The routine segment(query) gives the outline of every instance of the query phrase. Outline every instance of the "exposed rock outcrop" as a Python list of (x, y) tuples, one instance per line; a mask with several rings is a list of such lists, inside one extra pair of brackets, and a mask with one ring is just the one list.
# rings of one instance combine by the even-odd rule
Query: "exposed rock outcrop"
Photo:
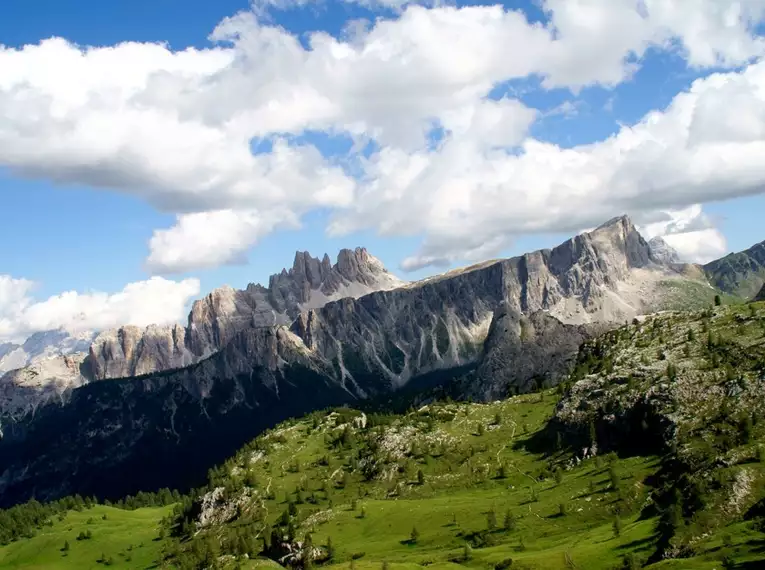
[(40, 360), (44, 360), (58, 356), (86, 352), (94, 338), (95, 333), (87, 331), (83, 332), (70, 332), (62, 329), (43, 331), (35, 333), (28, 337), (26, 341), (21, 344), (9, 343), (0, 344), (0, 376), (9, 371), (18, 369), (32, 364)]
[(83, 352), (70, 355), (54, 356), (36, 360), (29, 366), (8, 372), (0, 377), (0, 428), (2, 434), (2, 423), (33, 414), (40, 406), (53, 402), (63, 403), (71, 391), (87, 382), (87, 378), (83, 373), (83, 362), (85, 358)]
[(754, 297), (753, 301), (765, 301), (765, 285), (763, 285), (758, 294)]
[(542, 311), (537, 311), (527, 316), (504, 304), (494, 314), (487, 338), (477, 367), (474, 373), (468, 377), (461, 388), (464, 395), (475, 401), (489, 401), (504, 398), (515, 393), (523, 393), (542, 386), (554, 385), (569, 374), (574, 363), (581, 343), (604, 329), (608, 325), (566, 325)]
[(297, 252), (292, 268), (271, 276), (268, 288), (252, 283), (244, 291), (226, 287), (217, 289), (193, 304), (186, 326), (149, 326), (144, 329), (128, 326), (102, 333), (94, 340), (89, 352), (92, 375), (97, 379), (129, 377), (184, 367), (207, 357), (221, 349), (240, 331), (255, 327), (289, 324), (303, 309), (319, 307), (334, 299), (360, 296), (376, 290), (389, 289), (404, 283), (389, 273), (379, 261), (362, 248), (341, 250), (336, 264), (332, 266), (327, 255), (321, 261), (306, 252)]
[(658, 236), (653, 238), (648, 242), (650, 250), (651, 256), (657, 262), (668, 265), (681, 262), (679, 255), (676, 250), (669, 245), (662, 237)]
[(28, 413), (34, 413), (40, 406), (50, 402), (60, 402), (65, 400), (68, 391), (80, 386), (89, 380), (87, 367), (82, 366), (86, 351), (94, 336), (92, 332), (70, 332), (61, 329), (34, 333), (22, 344), (7, 343), (0, 346), (0, 425), (9, 418), (17, 418)]

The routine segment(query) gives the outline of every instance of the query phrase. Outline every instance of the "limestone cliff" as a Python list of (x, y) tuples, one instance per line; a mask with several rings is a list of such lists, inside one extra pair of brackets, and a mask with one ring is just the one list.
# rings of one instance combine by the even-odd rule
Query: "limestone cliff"
[(378, 289), (389, 289), (404, 283), (387, 271), (379, 261), (362, 248), (341, 250), (336, 264), (332, 266), (327, 255), (321, 260), (312, 258), (308, 252), (297, 252), (291, 269), (271, 276), (268, 288), (252, 283), (243, 290), (226, 287), (215, 290), (193, 304), (186, 327), (176, 325), (164, 327), (153, 325), (143, 329), (129, 326), (101, 333), (90, 346), (89, 359), (93, 377), (97, 379), (128, 377), (184, 367), (212, 355), (223, 347), (240, 331), (255, 327), (288, 324), (304, 309), (319, 307), (332, 300), (347, 296), (357, 297)]

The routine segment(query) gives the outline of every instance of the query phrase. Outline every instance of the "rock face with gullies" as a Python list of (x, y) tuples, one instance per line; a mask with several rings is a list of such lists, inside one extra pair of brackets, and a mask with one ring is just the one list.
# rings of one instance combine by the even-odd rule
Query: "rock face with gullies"
[(68, 392), (88, 381), (87, 368), (82, 366), (85, 356), (84, 352), (92, 341), (95, 333), (84, 331), (74, 332), (59, 329), (34, 333), (23, 344), (7, 343), (0, 345), (0, 424), (10, 418), (16, 418), (36, 411), (40, 406), (50, 402), (63, 402)]
[(327, 255), (320, 261), (306, 252), (297, 252), (292, 268), (270, 277), (268, 288), (252, 283), (244, 291), (226, 287), (217, 289), (193, 304), (186, 326), (149, 326), (144, 329), (128, 326), (102, 333), (96, 338), (90, 348), (89, 357), (93, 377), (98, 379), (131, 377), (188, 366), (215, 353), (228, 343), (238, 332), (254, 327), (289, 324), (303, 309), (319, 307), (334, 299), (360, 296), (376, 290), (393, 288), (404, 283), (387, 271), (379, 261), (362, 248), (341, 250), (336, 264), (332, 266)]
[[(252, 287), (240, 298), (230, 293), (206, 298), (192, 312), (189, 327), (163, 337), (153, 350), (170, 359), (183, 347), (197, 357), (209, 346), (220, 346), (211, 356), (187, 367), (139, 377), (91, 383), (73, 391), (66, 406), (49, 406), (6, 426), (0, 449), (0, 502), (15, 502), (33, 495), (43, 499), (73, 493), (117, 496), (152, 488), (199, 485), (210, 466), (223, 460), (259, 432), (288, 417), (365, 398), (386, 397), (404, 385), (416, 386), (418, 379), (436, 376), (442, 381), (454, 380), (458, 370), (478, 366), (481, 370), (470, 389), (485, 398), (514, 386), (522, 390), (538, 375), (553, 381), (569, 363), (570, 349), (588, 332), (578, 325), (589, 323), (617, 324), (637, 314), (651, 312), (665, 279), (686, 280), (685, 274), (652, 258), (651, 248), (624, 216), (571, 239), (551, 250), (541, 250), (518, 257), (487, 262), (395, 288), (396, 282), (363, 250), (344, 253), (329, 273), (327, 263), (299, 254), (292, 269), (272, 278), (269, 289)], [(126, 361), (132, 367), (141, 362), (143, 337), (127, 332), (99, 350), (111, 350), (104, 362)], [(297, 314), (291, 325), (252, 326), (261, 303), (260, 294), (274, 314)], [(491, 376), (502, 359), (521, 367), (496, 379)], [(348, 294), (373, 286), (384, 289), (360, 296)], [(340, 298), (312, 309), (310, 303), (335, 296)], [(521, 323), (528, 323), (527, 332), (521, 335)], [(188, 340), (198, 334), (198, 344)]]
[(388, 291), (381, 291), (356, 299), (344, 299), (301, 314), (292, 324), (291, 330), (304, 340), (307, 347), (331, 362), (345, 385), (352, 384), (359, 378), (377, 377), (392, 387), (404, 385), (409, 378), (436, 370), (475, 362), (480, 353), (495, 311), (502, 304), (516, 313), (532, 314), (542, 310), (566, 324), (618, 323), (652, 310), (652, 303), (662, 300), (659, 284), (667, 280), (685, 280), (685, 275), (653, 258), (649, 247), (626, 216), (610, 221), (592, 232), (579, 235), (551, 250), (541, 250), (514, 258), (483, 263)]
[(763, 285), (759, 292), (753, 299), (753, 301), (765, 301), (765, 285)]
[(542, 386), (554, 385), (570, 373), (581, 343), (607, 328), (603, 325), (571, 325), (562, 323), (541, 310), (526, 316), (503, 303), (495, 312), (476, 370), (461, 383), (460, 390), (463, 396), (475, 401), (490, 401), (505, 398), (515, 393), (523, 393)]

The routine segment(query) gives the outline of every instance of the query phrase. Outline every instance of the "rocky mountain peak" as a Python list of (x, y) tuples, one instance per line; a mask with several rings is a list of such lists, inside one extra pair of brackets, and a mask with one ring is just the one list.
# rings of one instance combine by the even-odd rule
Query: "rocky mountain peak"
[(648, 241), (648, 243), (652, 259), (658, 263), (663, 264), (673, 264), (681, 262), (679, 255), (676, 250), (669, 245), (662, 237), (657, 236)]
[(141, 329), (127, 327), (105, 332), (98, 336), (90, 348), (90, 359), (94, 377), (99, 379), (134, 376), (186, 366), (214, 354), (229, 343), (240, 332), (247, 329), (289, 324), (301, 311), (322, 306), (330, 301), (344, 297), (358, 297), (374, 291), (391, 289), (404, 283), (386, 271), (382, 263), (362, 248), (340, 250), (336, 264), (332, 265), (327, 253), (319, 260), (306, 251), (296, 251), (291, 268), (270, 276), (268, 288), (251, 283), (243, 291), (224, 285), (193, 303), (185, 329), (182, 325), (152, 326)]
[(9, 371), (31, 365), (40, 360), (81, 352), (87, 351), (95, 335), (92, 331), (79, 331), (71, 332), (62, 328), (52, 330), (35, 332), (21, 344), (7, 343), (0, 345), (0, 376)]
[(592, 242), (601, 249), (597, 254), (624, 257), (628, 267), (638, 268), (651, 264), (650, 247), (628, 216), (623, 215), (614, 218), (599, 226), (594, 230), (586, 234)]

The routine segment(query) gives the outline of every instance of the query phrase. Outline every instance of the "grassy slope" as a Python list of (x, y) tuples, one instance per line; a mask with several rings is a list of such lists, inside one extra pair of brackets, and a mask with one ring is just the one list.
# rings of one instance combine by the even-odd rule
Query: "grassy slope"
[(692, 280), (668, 279), (659, 284), (662, 294), (662, 301), (656, 308), (660, 310), (675, 310), (692, 311), (706, 308), (712, 304), (716, 295), (720, 295), (722, 303), (728, 305), (741, 303), (749, 298), (726, 293), (703, 282)]
[[(555, 569), (559, 568), (608, 569), (616, 567), (627, 552), (645, 560), (654, 550), (656, 518), (640, 519), (639, 513), (653, 492), (648, 481), (660, 465), (656, 456), (613, 459), (621, 493), (612, 490), (608, 461), (594, 458), (565, 469), (559, 484), (549, 468), (569, 465), (569, 456), (562, 452), (546, 456), (530, 452), (521, 444), (544, 428), (555, 410), (560, 395), (550, 391), (488, 404), (439, 404), (395, 418), (385, 428), (363, 429), (337, 414), (318, 414), (281, 424), (241, 451), (220, 470), (214, 482), (230, 487), (229, 497), (237, 497), (244, 487), (251, 496), (242, 512), (275, 525), (299, 488), (303, 489), (294, 520), (299, 540), (310, 531), (315, 544), (325, 544), (330, 536), (337, 552), (329, 567), (344, 570), (353, 565), (356, 570), (379, 570), (386, 561), (392, 570), (419, 570), (425, 567), (487, 569), (508, 558), (515, 560), (511, 568)], [(161, 544), (155, 540), (158, 522), (168, 509), (140, 509), (133, 512), (97, 507), (90, 511), (73, 512), (32, 538), (0, 548), (0, 568), (98, 568), (101, 552), (113, 557), (117, 568), (148, 568), (157, 557)], [(738, 519), (725, 528), (716, 528), (697, 542), (695, 558), (664, 561), (651, 567), (665, 569), (719, 569), (723, 536), (729, 534), (737, 568), (756, 568), (765, 562), (765, 535)], [(657, 378), (667, 366), (656, 355), (657, 342), (665, 346), (671, 360), (678, 358), (681, 371), (691, 366), (680, 343), (689, 326), (702, 326), (691, 314), (647, 340), (643, 333), (640, 353), (657, 360), (646, 366), (655, 368)], [(723, 336), (755, 342), (763, 333), (764, 303), (753, 318), (746, 307), (719, 308), (710, 325)], [(508, 509), (517, 521), (512, 531), (498, 529), (488, 534), (493, 544), (482, 546), (476, 535), (487, 531), (489, 510), (494, 509), (499, 528)], [(198, 535), (220, 541), (229, 532), (245, 529), (246, 516), (208, 528)], [(750, 458), (744, 468), (756, 473), (751, 493), (764, 495), (765, 467)], [(269, 560), (228, 560), (226, 567), (256, 568), (275, 567)], [(382, 463), (377, 477), (368, 482), (362, 475), (363, 463), (374, 456)], [(630, 368), (642, 367), (639, 356), (630, 353), (637, 341), (624, 337), (624, 357)], [(347, 426), (355, 441), (344, 447), (332, 443)], [(701, 353), (705, 335), (698, 329), (691, 357)], [(469, 540), (475, 545), (470, 560), (462, 560), (463, 547)], [(622, 533), (614, 537), (613, 526), (617, 510), (621, 513)], [(76, 542), (76, 534), (90, 527), (93, 540)], [(416, 545), (408, 542), (413, 526), (420, 532)], [(66, 557), (59, 550), (66, 539), (72, 548)], [(381, 448), (373, 453), (368, 444), (374, 438)], [(133, 545), (131, 561), (125, 560), (129, 544)], [(419, 469), (424, 473), (424, 484), (417, 483)], [(560, 505), (565, 504), (567, 514), (560, 516)], [(504, 477), (499, 479), (500, 466), (504, 466)]]
[[(170, 511), (169, 507), (157, 508), (145, 508), (129, 511), (103, 506), (97, 506), (80, 512), (69, 511), (63, 521), (54, 518), (51, 526), (47, 526), (37, 532), (36, 536), (0, 547), (0, 569), (44, 569), (48, 570), (63, 569), (101, 569), (106, 567), (98, 562), (103, 554), (114, 559), (113, 568), (153, 568), (159, 555), (161, 544), (157, 539), (160, 519)], [(92, 538), (88, 540), (75, 540), (79, 533), (91, 530)], [(67, 554), (61, 551), (65, 541), (69, 542), (70, 548)], [(103, 514), (107, 516), (107, 520), (102, 519)]]
[[(272, 526), (295, 497), (294, 490), (303, 485), (305, 498), (313, 495), (318, 502), (298, 505), (297, 539), (311, 531), (314, 544), (324, 544), (330, 536), (337, 553), (331, 567), (348, 569), (352, 561), (356, 570), (379, 568), (384, 560), (395, 570), (465, 566), (484, 569), (510, 557), (514, 560), (513, 568), (564, 569), (572, 561), (578, 568), (609, 569), (618, 566), (625, 554), (631, 552), (644, 561), (653, 552), (656, 519), (639, 520), (638, 513), (650, 490), (645, 481), (660, 465), (656, 457), (637, 457), (613, 460), (626, 501), (620, 501), (610, 482), (607, 463), (593, 458), (565, 471), (560, 485), (547, 471), (551, 463), (563, 464), (568, 458), (561, 453), (547, 459), (515, 445), (541, 429), (552, 414), (558, 396), (548, 391), (541, 402), (538, 395), (525, 395), (490, 404), (440, 404), (424, 412), (409, 414), (386, 428), (386, 439), (396, 440), (396, 431), (406, 439), (404, 455), (385, 465), (400, 465), (403, 473), (369, 482), (363, 481), (349, 460), (357, 448), (335, 450), (326, 442), (343, 429), (330, 416), (314, 427), (308, 419), (282, 425), (260, 441), (271, 442), (264, 456), (252, 449), (242, 453), (226, 467), (241, 477), (249, 470), (262, 487), (276, 493), (261, 503)], [(487, 513), (494, 508), (499, 528), (508, 509), (516, 519), (515, 530), (490, 532), (495, 545), (473, 548), (471, 560), (461, 560), (465, 542), (475, 533), (487, 530)], [(701, 540), (697, 558), (658, 565), (669, 568), (719, 568), (719, 535)], [(735, 531), (739, 562), (758, 557), (744, 540), (749, 531), (743, 526)], [(408, 452), (413, 441), (426, 451), (430, 442), (446, 441), (445, 451), (435, 442), (419, 459)], [(326, 481), (339, 481), (346, 470), (350, 475), (345, 489), (330, 485), (328, 494), (321, 490)], [(453, 413), (454, 419), (439, 419), (429, 429), (424, 421), (428, 412), (433, 416)], [(617, 510), (622, 511), (623, 532), (615, 538), (613, 524)], [(414, 526), (421, 533), (415, 545), (407, 541)], [(496, 478), (501, 463), (505, 463), (505, 479)], [(426, 483), (418, 485), (416, 472), (422, 469)], [(469, 445), (475, 449), (473, 456), (460, 454)], [(329, 465), (319, 465), (322, 456), (329, 456)], [(567, 515), (559, 516), (561, 503), (566, 505)], [(499, 427), (493, 424), (496, 413), (502, 418)], [(478, 424), (484, 425), (484, 435), (478, 435)], [(488, 478), (470, 472), (487, 471)], [(533, 486), (538, 500), (531, 500)], [(397, 493), (390, 493), (398, 480)], [(294, 473), (296, 459), (301, 469)]]

